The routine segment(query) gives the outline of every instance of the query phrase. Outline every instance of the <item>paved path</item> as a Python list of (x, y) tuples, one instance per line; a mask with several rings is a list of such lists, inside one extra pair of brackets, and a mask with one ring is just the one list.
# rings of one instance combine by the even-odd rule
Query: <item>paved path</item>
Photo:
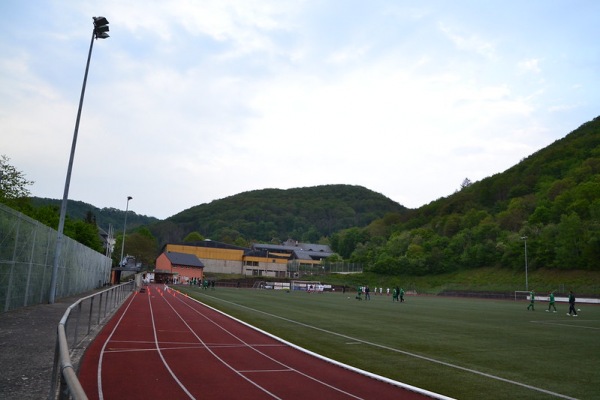
[(55, 349), (57, 326), (68, 307), (79, 299), (93, 292), (72, 297), (59, 299), (53, 304), (43, 304), (21, 308), (0, 314), (0, 363), (2, 370), (0, 377), (0, 399), (11, 400), (45, 399), (50, 391), (52, 370)]

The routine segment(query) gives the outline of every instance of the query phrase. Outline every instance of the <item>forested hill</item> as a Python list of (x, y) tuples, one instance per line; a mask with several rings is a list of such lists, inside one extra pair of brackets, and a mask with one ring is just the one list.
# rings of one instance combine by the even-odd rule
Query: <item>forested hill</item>
[[(95, 206), (81, 201), (73, 200), (68, 200), (67, 212), (68, 217), (77, 220), (87, 220), (94, 223), (107, 232), (110, 225), (117, 232), (122, 231), (125, 218), (125, 211), (112, 208), (99, 208)], [(156, 218), (138, 214), (131, 210), (128, 210), (127, 219), (127, 226), (128, 230), (132, 230), (138, 227), (148, 225), (159, 220)], [(36, 197), (31, 197), (31, 203), (33, 207), (37, 208), (49, 206), (56, 209), (57, 215), (60, 211), (62, 200)]]
[(504, 172), (496, 174), (466, 187), (451, 196), (433, 202), (411, 213), (408, 217), (430, 218), (436, 216), (445, 216), (477, 209), (497, 215), (502, 226), (514, 230), (521, 228), (524, 220), (534, 223), (559, 222), (562, 214), (576, 212), (582, 219), (590, 219), (594, 202), (600, 200), (600, 116), (595, 119), (586, 123), (565, 137), (538, 151)]
[(529, 268), (583, 269), (600, 270), (600, 117), (586, 123), (565, 137), (538, 151), (506, 171), (465, 186), (453, 195), (432, 202), (418, 209), (410, 210), (394, 220), (390, 218), (376, 221), (369, 227), (359, 232), (343, 232), (333, 238), (333, 243), (345, 243), (343, 256), (372, 267), (375, 272), (394, 274), (399, 273), (427, 274), (490, 266), (496, 266), (522, 270), (524, 262), (524, 247), (527, 240)]
[(157, 238), (160, 243), (180, 241), (189, 233), (196, 232), (207, 238), (228, 243), (244, 244), (249, 241), (271, 242), (272, 240), (284, 241), (291, 237), (296, 240), (315, 243), (337, 231), (352, 227), (364, 227), (373, 221), (389, 213), (404, 213), (407, 209), (383, 195), (360, 186), (344, 185), (325, 185), (321, 186), (288, 189), (265, 189), (246, 192), (193, 207), (177, 214), (165, 220), (152, 225), (150, 229)]

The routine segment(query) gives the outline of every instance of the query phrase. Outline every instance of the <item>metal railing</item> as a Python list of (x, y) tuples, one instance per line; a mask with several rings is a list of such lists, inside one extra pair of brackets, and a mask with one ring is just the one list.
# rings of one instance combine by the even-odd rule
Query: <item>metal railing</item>
[(88, 399), (79, 381), (72, 359), (73, 352), (80, 349), (82, 342), (90, 339), (95, 328), (100, 327), (136, 288), (135, 280), (127, 283), (115, 286), (108, 289), (80, 299), (69, 307), (65, 312), (58, 325), (57, 336), (50, 391), (48, 399)]

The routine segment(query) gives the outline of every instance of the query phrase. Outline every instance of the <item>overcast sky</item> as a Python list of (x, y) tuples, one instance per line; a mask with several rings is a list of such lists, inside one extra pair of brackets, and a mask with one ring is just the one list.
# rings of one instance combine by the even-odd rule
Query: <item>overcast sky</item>
[(62, 199), (84, 70), (95, 16), (105, 16), (110, 22), (110, 38), (94, 43), (68, 198), (123, 210), (130, 195), (129, 209), (137, 213), (164, 219), (190, 207), (251, 190), (270, 188), (284, 189), (329, 184), (362, 185), (412, 209), (455, 192), (466, 177), (474, 182), (503, 171), (600, 114), (600, 1), (545, 0), (473, 1), (331, 0), (118, 0), (86, 1), (1, 0), (0, 11), (0, 152), (35, 185), (29, 187), (33, 196)]

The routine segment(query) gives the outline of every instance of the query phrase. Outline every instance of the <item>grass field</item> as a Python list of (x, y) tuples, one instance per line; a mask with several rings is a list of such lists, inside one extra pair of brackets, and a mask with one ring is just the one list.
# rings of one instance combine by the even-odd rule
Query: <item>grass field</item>
[(267, 290), (219, 288), (207, 291), (196, 288), (177, 287), (182, 291), (220, 310), (309, 350), (376, 374), (448, 396), (463, 399), (537, 399), (560, 398), (600, 399), (600, 306), (579, 304), (581, 311), (578, 318), (566, 316), (568, 305), (559, 302), (557, 313), (545, 312), (548, 303), (538, 301), (534, 312), (526, 310), (528, 303), (524, 301), (466, 299), (429, 296), (408, 296), (405, 303), (393, 303), (391, 296), (372, 296), (370, 301), (356, 301), (353, 294), (331, 293), (314, 294)]

